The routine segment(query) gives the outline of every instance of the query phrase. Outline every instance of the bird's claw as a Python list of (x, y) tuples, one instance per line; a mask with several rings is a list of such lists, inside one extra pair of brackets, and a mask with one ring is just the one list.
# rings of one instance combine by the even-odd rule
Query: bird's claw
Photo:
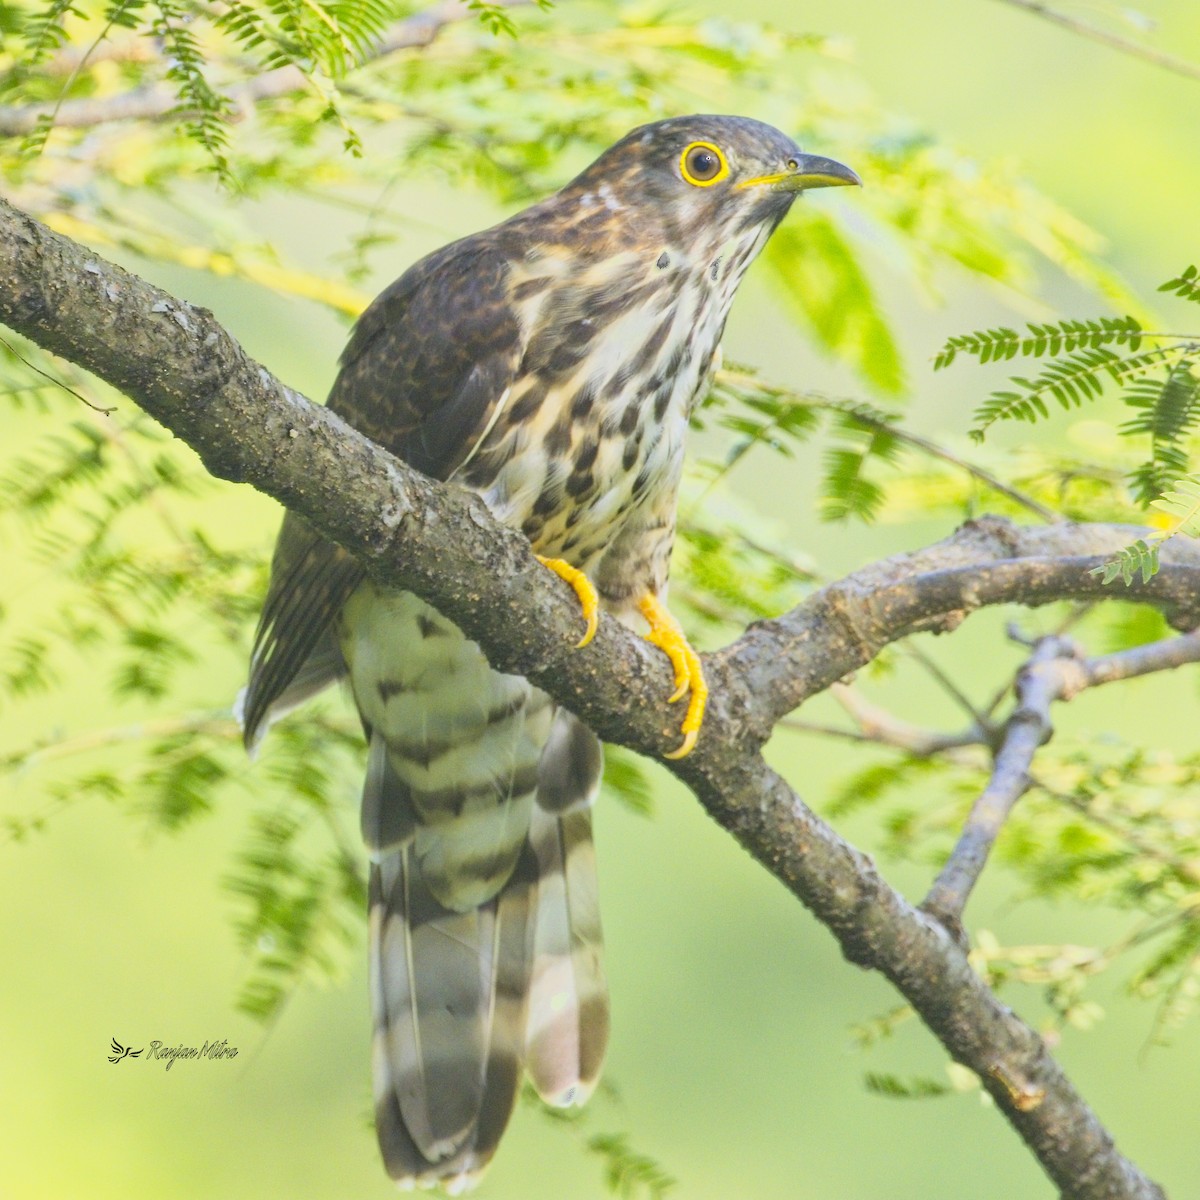
[(576, 645), (577, 649), (588, 645), (594, 637), (598, 629), (599, 597), (597, 591), (585, 573), (562, 559), (545, 557), (540, 555), (534, 555), (539, 562), (566, 582), (575, 592), (579, 600), (586, 626), (584, 635)]
[(708, 698), (708, 690), (699, 656), (690, 645), (678, 623), (666, 607), (653, 594), (648, 593), (639, 600), (638, 609), (651, 627), (645, 638), (666, 654), (674, 670), (675, 691), (668, 700), (672, 703), (677, 702), (690, 692), (688, 707), (680, 729), (685, 738), (678, 748), (664, 755), (667, 759), (680, 759), (690, 754), (696, 745)]

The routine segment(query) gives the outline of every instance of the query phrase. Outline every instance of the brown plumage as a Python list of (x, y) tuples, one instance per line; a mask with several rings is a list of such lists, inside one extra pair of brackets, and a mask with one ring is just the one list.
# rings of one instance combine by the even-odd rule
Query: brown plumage
[[(673, 656), (681, 693), (691, 694), (682, 753), (690, 749), (702, 719), (704, 691), (699, 664), (663, 608), (684, 439), (692, 406), (707, 384), (730, 303), (744, 272), (803, 188), (858, 182), (845, 166), (803, 154), (788, 137), (761, 123), (732, 117), (696, 116), (664, 121), (632, 131), (560, 192), (491, 229), (451, 244), (415, 264), (369, 307), (354, 330), (328, 404), (351, 424), (421, 471), (478, 492), (498, 519), (524, 531), (536, 553), (592, 578), (604, 609), (633, 625), (647, 617), (654, 641)], [(346, 674), (370, 745), (361, 824), (370, 855), (370, 952), (377, 1129), (386, 1167), (401, 1185), (469, 1186), (486, 1166), (508, 1121), (523, 1069), (551, 1104), (581, 1104), (597, 1083), (609, 1022), (590, 824), (602, 753), (592, 733), (524, 679), (492, 671), (479, 648), (435, 610), (411, 594), (378, 588), (346, 553), (288, 513), (278, 542), (241, 715), (250, 746), (281, 713)]]

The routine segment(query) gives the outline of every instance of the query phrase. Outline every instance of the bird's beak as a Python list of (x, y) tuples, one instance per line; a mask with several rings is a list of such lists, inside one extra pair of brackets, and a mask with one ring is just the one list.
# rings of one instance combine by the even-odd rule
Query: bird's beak
[(777, 173), (750, 178), (741, 182), (738, 188), (767, 187), (774, 191), (797, 192), (812, 188), (854, 185), (862, 187), (862, 181), (854, 171), (836, 160), (816, 155), (800, 154), (789, 160), (788, 169)]

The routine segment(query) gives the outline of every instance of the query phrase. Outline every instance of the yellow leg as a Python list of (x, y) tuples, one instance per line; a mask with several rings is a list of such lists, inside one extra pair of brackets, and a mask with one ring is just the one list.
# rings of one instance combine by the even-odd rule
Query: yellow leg
[(665, 653), (671, 662), (674, 672), (676, 689), (669, 702), (677, 702), (690, 691), (691, 695), (681, 730), (685, 738), (679, 748), (663, 756), (670, 759), (683, 758), (692, 751), (696, 743), (707, 703), (708, 691), (699, 657), (689, 644), (680, 626), (668, 609), (652, 594), (648, 593), (637, 602), (639, 611), (651, 627), (645, 638)]
[(584, 647), (594, 638), (598, 625), (599, 597), (594, 586), (584, 573), (564, 560), (535, 555), (539, 562), (570, 585), (579, 599), (586, 624), (584, 637), (577, 643), (576, 648)]

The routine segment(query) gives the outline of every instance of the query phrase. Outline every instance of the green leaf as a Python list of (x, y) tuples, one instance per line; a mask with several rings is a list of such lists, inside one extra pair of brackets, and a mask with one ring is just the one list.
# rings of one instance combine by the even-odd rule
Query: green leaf
[(1119, 577), (1128, 588), (1139, 575), (1142, 583), (1146, 583), (1159, 571), (1159, 543), (1149, 544), (1144, 539), (1139, 539), (1123, 549), (1099, 567), (1091, 568), (1090, 574), (1100, 576), (1105, 585), (1115, 582)]
[(1092, 320), (1065, 320), (1053, 323), (1028, 323), (1026, 335), (1009, 327), (975, 331), (949, 338), (934, 360), (934, 370), (941, 370), (951, 365), (960, 351), (973, 356), (981, 363), (1016, 357), (1018, 353), (1026, 357), (1054, 357), (1080, 349), (1095, 349), (1112, 345), (1128, 345), (1131, 351), (1138, 351), (1142, 340), (1142, 326), (1134, 316), (1118, 318), (1100, 318)]
[(951, 1093), (953, 1089), (950, 1085), (927, 1077), (915, 1077), (905, 1080), (896, 1075), (871, 1072), (864, 1075), (864, 1084), (870, 1093), (892, 1099), (929, 1099), (943, 1096)]
[(822, 347), (845, 362), (869, 383), (885, 393), (899, 393), (905, 385), (902, 358), (889, 324), (879, 306), (858, 255), (831, 217), (806, 210), (796, 212), (773, 236), (764, 257), (790, 308), (808, 324)]
[(677, 1183), (655, 1160), (632, 1149), (626, 1134), (597, 1134), (587, 1140), (587, 1149), (603, 1158), (605, 1166), (605, 1178), (610, 1192), (624, 1200), (634, 1200), (643, 1196), (650, 1200), (661, 1200)]
[(1164, 292), (1173, 292), (1181, 298), (1200, 304), (1200, 272), (1195, 265), (1191, 265), (1186, 268), (1176, 277), (1163, 283), (1158, 290)]
[(1067, 410), (1099, 397), (1109, 382), (1123, 383), (1138, 378), (1161, 364), (1168, 355), (1179, 351), (1157, 348), (1121, 355), (1106, 347), (1090, 345), (1047, 362), (1036, 377), (1012, 376), (1010, 382), (1019, 389), (995, 391), (976, 411), (970, 435), (975, 441), (982, 441), (991, 425), (999, 421), (1018, 420), (1032, 423), (1049, 415), (1048, 397)]

